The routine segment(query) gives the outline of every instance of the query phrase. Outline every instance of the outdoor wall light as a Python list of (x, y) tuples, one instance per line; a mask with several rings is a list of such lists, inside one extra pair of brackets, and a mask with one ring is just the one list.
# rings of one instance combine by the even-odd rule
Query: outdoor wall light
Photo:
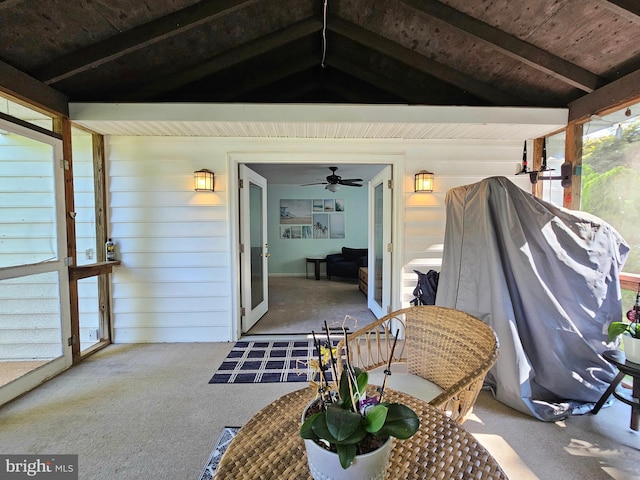
[(194, 179), (195, 191), (214, 191), (214, 173), (206, 169), (202, 169), (194, 172)]
[(415, 174), (415, 184), (414, 191), (417, 193), (429, 193), (433, 192), (434, 178), (434, 173), (423, 170)]

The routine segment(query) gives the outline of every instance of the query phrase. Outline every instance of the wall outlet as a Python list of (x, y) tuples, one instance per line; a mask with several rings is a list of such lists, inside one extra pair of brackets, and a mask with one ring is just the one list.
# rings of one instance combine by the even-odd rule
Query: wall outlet
[(92, 260), (94, 257), (94, 249), (90, 249), (92, 248), (85, 250), (86, 258), (88, 260)]
[(98, 341), (99, 337), (99, 330), (97, 329), (93, 330), (92, 328), (89, 332), (88, 337), (89, 337), (89, 341)]

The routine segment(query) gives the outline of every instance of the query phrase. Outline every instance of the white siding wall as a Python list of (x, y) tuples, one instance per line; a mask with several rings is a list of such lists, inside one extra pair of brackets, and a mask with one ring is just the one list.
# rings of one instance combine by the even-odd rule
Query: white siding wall
[[(430, 268), (439, 272), (441, 268), (446, 216), (445, 207), (446, 192), (451, 188), (474, 183), (491, 176), (505, 176), (523, 189), (531, 190), (528, 175), (515, 176), (516, 168), (522, 156), (522, 142), (505, 141), (471, 140), (457, 141), (429, 141), (428, 143), (407, 148), (406, 155), (404, 192), (404, 257), (402, 291), (402, 300), (405, 307), (412, 298), (417, 279), (414, 269), (426, 273)], [(434, 192), (430, 194), (413, 192), (414, 174), (424, 169), (435, 173), (435, 185)]]
[[(222, 142), (203, 138), (135, 137), (107, 138), (107, 168), (109, 187), (109, 233), (116, 245), (116, 252), (123, 265), (115, 268), (112, 276), (114, 341), (118, 343), (143, 342), (219, 341), (230, 339), (230, 279), (229, 229), (226, 184), (226, 151)], [(216, 193), (195, 192), (193, 188), (193, 171), (208, 168), (215, 173)]]
[[(445, 194), (448, 189), (496, 175), (507, 176), (523, 188), (528, 188), (528, 176), (514, 176), (516, 166), (522, 154), (522, 141), (432, 141), (400, 143), (396, 141), (346, 142), (273, 140), (269, 141), (183, 137), (108, 137), (106, 141), (109, 183), (110, 233), (117, 245), (118, 256), (123, 262), (113, 275), (114, 342), (230, 341), (235, 328), (231, 313), (232, 291), (237, 288), (230, 280), (235, 263), (230, 251), (230, 225), (227, 159), (229, 152), (264, 152), (319, 153), (340, 150), (344, 162), (349, 162), (349, 153), (404, 154), (402, 208), (404, 242), (401, 246), (403, 264), (393, 267), (402, 279), (399, 295), (403, 304), (409, 301), (417, 278), (412, 270), (440, 269), (445, 226)], [(194, 192), (193, 187), (193, 171), (206, 167), (215, 173), (216, 193)], [(436, 173), (435, 190), (432, 194), (413, 194), (413, 175), (424, 168)]]

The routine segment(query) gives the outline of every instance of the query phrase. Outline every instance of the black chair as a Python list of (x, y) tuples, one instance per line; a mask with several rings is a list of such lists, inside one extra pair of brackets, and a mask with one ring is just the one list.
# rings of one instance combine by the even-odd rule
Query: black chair
[(327, 279), (331, 279), (332, 276), (357, 279), (360, 267), (366, 267), (368, 263), (368, 249), (364, 248), (354, 248), (342, 247), (342, 253), (330, 254), (326, 256)]

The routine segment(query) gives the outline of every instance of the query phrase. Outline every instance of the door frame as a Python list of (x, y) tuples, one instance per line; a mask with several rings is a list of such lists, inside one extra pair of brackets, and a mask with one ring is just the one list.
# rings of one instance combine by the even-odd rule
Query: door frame
[(405, 157), (404, 153), (388, 153), (353, 151), (344, 151), (318, 152), (323, 148), (327, 148), (325, 143), (321, 148), (313, 148), (292, 152), (257, 151), (251, 152), (229, 151), (227, 155), (227, 170), (229, 234), (230, 284), (230, 302), (231, 322), (229, 326), (230, 340), (237, 341), (242, 337), (241, 318), (239, 227), (239, 164), (268, 164), (272, 163), (289, 164), (329, 164), (338, 166), (342, 164), (380, 164), (391, 165), (393, 174), (392, 183), (392, 223), (394, 246), (392, 254), (391, 291), (391, 310), (400, 309), (403, 272), (404, 243), (403, 220), (403, 176)]
[(14, 380), (0, 387), (0, 405), (4, 404), (39, 385), (48, 379), (60, 373), (72, 365), (72, 349), (68, 341), (72, 334), (67, 249), (67, 239), (65, 197), (65, 184), (63, 160), (63, 140), (56, 134), (38, 131), (24, 126), (0, 119), (0, 127), (18, 135), (52, 146), (52, 168), (54, 179), (54, 203), (56, 227), (56, 258), (49, 261), (8, 267), (3, 268), (1, 278), (8, 279), (53, 272), (58, 274), (61, 355)]

